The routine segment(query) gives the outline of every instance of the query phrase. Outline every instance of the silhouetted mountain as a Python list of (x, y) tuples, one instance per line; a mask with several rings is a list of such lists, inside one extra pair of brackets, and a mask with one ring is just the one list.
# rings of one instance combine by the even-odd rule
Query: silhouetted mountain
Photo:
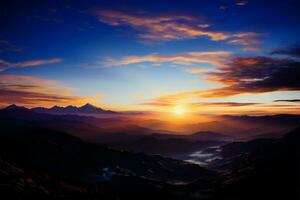
[(280, 114), (276, 115), (271, 115), (255, 116), (243, 115), (239, 116), (229, 115), (224, 115), (223, 117), (226, 119), (230, 120), (243, 122), (256, 123), (273, 125), (277, 125), (280, 123), (287, 125), (299, 125), (300, 121), (300, 115), (288, 114)]
[(145, 127), (134, 126), (130, 126), (128, 127), (124, 127), (124, 130), (120, 129), (122, 128), (115, 129), (111, 129), (107, 130), (107, 134), (99, 134), (93, 137), (92, 139), (95, 143), (96, 142), (109, 145), (121, 144), (125, 144), (134, 142), (142, 138), (147, 135), (151, 134), (151, 129), (143, 128)]
[(199, 132), (193, 133), (192, 135), (186, 136), (189, 138), (193, 140), (202, 141), (231, 141), (235, 139), (231, 136), (219, 133), (208, 131), (201, 131)]
[[(150, 129), (134, 125), (123, 126), (119, 119), (113, 118), (100, 119), (92, 117), (72, 115), (54, 115), (36, 112), (26, 109), (16, 109), (0, 109), (0, 174), (1, 182), (0, 195), (6, 198), (15, 199), (23, 199), (27, 197), (35, 197), (39, 199), (152, 199), (162, 198), (168, 200), (181, 199), (246, 200), (255, 199), (297, 199), (299, 184), (299, 161), (300, 129), (296, 129), (279, 139), (257, 139), (246, 142), (233, 142), (214, 149), (216, 145), (220, 146), (223, 142), (206, 141), (207, 138), (222, 137), (226, 138), (225, 134), (202, 132), (190, 135), (180, 136), (157, 133)], [(105, 134), (116, 137), (123, 135), (123, 143), (116, 144), (118, 140), (113, 141), (116, 148), (130, 150), (134, 152), (141, 152), (171, 156), (175, 154), (195, 152), (206, 159), (208, 154), (217, 159), (212, 160), (207, 166), (220, 172), (221, 177), (215, 172), (181, 161), (156, 155), (146, 155), (142, 153), (133, 153), (122, 150), (115, 150), (99, 144), (86, 142), (71, 135), (84, 135), (92, 141), (95, 137), (99, 143)]]
[[(98, 118), (91, 116), (87, 116), (71, 114), (64, 114), (58, 115), (54, 114), (38, 113), (28, 109), (11, 110), (3, 109), (0, 112), (0, 116), (1, 122), (10, 123), (12, 124), (17, 123), (33, 123), (37, 126), (51, 129), (59, 131), (66, 131), (72, 133), (72, 135), (77, 136), (88, 141), (96, 142), (101, 143), (108, 143), (114, 141), (122, 141), (122, 137), (126, 140), (135, 140), (135, 136), (143, 136), (154, 132), (150, 129), (146, 128), (135, 125), (129, 124), (121, 119), (117, 118)], [(121, 137), (116, 137), (119, 135)]]
[(101, 108), (94, 106), (88, 103), (80, 107), (72, 106), (71, 105), (69, 106), (64, 107), (54, 106), (51, 108), (36, 107), (31, 109), (32, 110), (39, 113), (58, 114), (116, 114), (118, 113), (110, 110), (105, 110)]
[(50, 172), (68, 176), (80, 177), (95, 176), (100, 168), (110, 168), (114, 171), (119, 173), (130, 174), (147, 177), (151, 179), (171, 181), (192, 181), (196, 176), (205, 175), (206, 171), (196, 166), (187, 164), (182, 162), (157, 156), (148, 156), (141, 154), (133, 154), (109, 149), (101, 145), (87, 143), (77, 138), (65, 133), (39, 127), (34, 125), (26, 124), (23, 125), (11, 124), (2, 125), (1, 142), (1, 156), (6, 160), (26, 166), (30, 169), (35, 169), (46, 170)]
[(215, 121), (199, 123), (197, 124), (189, 125), (189, 129), (190, 129), (194, 132), (210, 132), (221, 133), (226, 135), (231, 136), (235, 139), (244, 141), (253, 139), (267, 136), (270, 137), (281, 137), (285, 133), (299, 126), (300, 122), (300, 115), (286, 114), (281, 114), (277, 115), (257, 116), (250, 116), (246, 115), (238, 116), (231, 115), (219, 116), (215, 118)]
[[(24, 121), (20, 121), (16, 123), (7, 123), (1, 122), (0, 144), (1, 170), (1, 194), (5, 194), (8, 197), (24, 198), (27, 194), (31, 197), (54, 198), (89, 199), (93, 199), (101, 197), (105, 199), (131, 199), (136, 197), (136, 195), (143, 199), (151, 199), (159, 197), (166, 197), (166, 199), (190, 199), (186, 191), (178, 194), (177, 183), (187, 183), (199, 179), (203, 179), (209, 181), (214, 181), (216, 173), (188, 163), (172, 159), (159, 156), (150, 156), (143, 154), (137, 154), (110, 149), (102, 145), (89, 143), (85, 142), (80, 139), (65, 133), (41, 127), (34, 123), (28, 123)], [(203, 193), (207, 195), (207, 188), (196, 189), (197, 193)], [(21, 185), (13, 184), (22, 181)], [(5, 187), (2, 186), (4, 182)]]
[(110, 144), (115, 148), (122, 149), (134, 152), (141, 152), (149, 154), (157, 154), (169, 157), (180, 159), (185, 159), (187, 155), (196, 151), (212, 146), (224, 144), (224, 142), (214, 141), (192, 141), (185, 139), (181, 138), (177, 138), (159, 139), (152, 135), (150, 136), (144, 136), (139, 138), (134, 141), (122, 142)]
[(195, 133), (186, 135), (178, 134), (157, 133), (152, 134), (153, 137), (160, 139), (183, 139), (191, 141), (233, 141), (234, 139), (234, 137), (232, 136), (214, 132), (208, 131), (200, 131)]
[(12, 104), (8, 106), (3, 109), (9, 111), (22, 110), (26, 110), (28, 109), (22, 106), (18, 106), (14, 104)]
[(197, 186), (192, 187), (189, 185), (174, 185), (135, 176), (121, 176), (117, 175), (109, 176), (110, 171), (106, 170), (104, 174), (98, 176), (98, 183), (94, 183), (74, 182), (74, 180), (69, 180), (64, 177), (58, 177), (48, 173), (34, 172), (33, 173), (23, 168), (0, 159), (0, 175), (1, 179), (0, 190), (0, 197), (7, 199), (17, 199), (22, 200), (27, 198), (52, 200), (53, 199), (93, 200), (98, 199), (112, 200), (115, 199), (123, 200), (140, 199), (151, 200), (161, 198), (165, 200), (191, 200), (201, 196), (201, 199), (208, 199), (212, 194), (211, 188), (214, 188), (214, 181), (207, 179), (201, 179), (197, 181)]
[(223, 157), (223, 165), (221, 165), (222, 170), (226, 170), (221, 186), (217, 192), (216, 199), (247, 199), (299, 199), (300, 173), (300, 128), (297, 128), (280, 139), (259, 139), (242, 143), (233, 143), (224, 146), (221, 154)]

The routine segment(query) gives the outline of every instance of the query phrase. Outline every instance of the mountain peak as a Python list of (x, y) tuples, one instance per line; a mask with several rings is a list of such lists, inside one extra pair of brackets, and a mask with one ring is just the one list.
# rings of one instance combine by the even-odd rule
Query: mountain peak
[(97, 107), (89, 103), (86, 103), (86, 104), (80, 107), (75, 106), (71, 105), (64, 107), (54, 106), (51, 108), (33, 108), (32, 110), (36, 111), (37, 112), (47, 113), (54, 114), (112, 114), (116, 113), (116, 112), (108, 110), (105, 110), (99, 107)]
[(79, 108), (80, 111), (88, 113), (95, 113), (102, 112), (105, 110), (101, 109), (103, 108), (97, 107), (89, 103), (86, 103), (86, 104), (80, 107)]
[(86, 104), (80, 107), (81, 108), (97, 108), (97, 107), (89, 103), (86, 103)]
[(56, 105), (50, 108), (53, 109), (59, 109), (63, 107), (60, 107)]
[(12, 104), (3, 109), (8, 110), (25, 110), (27, 109), (23, 106), (17, 106), (16, 104)]

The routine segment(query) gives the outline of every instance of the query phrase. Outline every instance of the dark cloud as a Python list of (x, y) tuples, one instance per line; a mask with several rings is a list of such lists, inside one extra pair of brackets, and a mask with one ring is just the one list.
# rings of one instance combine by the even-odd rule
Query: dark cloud
[(296, 57), (300, 58), (300, 43), (296, 44), (295, 44), (291, 46), (287, 49), (277, 49), (271, 52), (271, 54), (276, 54), (287, 55)]
[(300, 90), (300, 62), (295, 59), (289, 58), (258, 57), (234, 57), (225, 67), (221, 67), (219, 71), (215, 72), (208, 73), (208, 80), (219, 82), (225, 85), (224, 87), (210, 90), (203, 92), (201, 96), (210, 97), (218, 97), (235, 95), (245, 93), (260, 93), (278, 91), (296, 91)]
[(296, 102), (294, 103), (299, 102), (300, 102), (300, 99), (283, 99), (279, 100), (275, 100), (274, 102)]
[(206, 103), (200, 103), (199, 105), (203, 104), (201, 105), (213, 106), (226, 106), (235, 107), (246, 106), (257, 105), (261, 103), (250, 103), (234, 102), (208, 102)]

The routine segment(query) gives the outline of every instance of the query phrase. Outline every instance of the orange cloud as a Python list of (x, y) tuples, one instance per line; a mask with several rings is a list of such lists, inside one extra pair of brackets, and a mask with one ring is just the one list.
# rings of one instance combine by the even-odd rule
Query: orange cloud
[(4, 60), (0, 60), (0, 72), (4, 71), (11, 68), (19, 68), (32, 67), (36, 66), (52, 64), (61, 62), (64, 60), (60, 58), (51, 58), (53, 59), (37, 60), (31, 60), (19, 62), (13, 63)]
[(80, 97), (72, 94), (74, 89), (66, 87), (61, 86), (60, 82), (53, 80), (43, 79), (30, 76), (14, 75), (0, 75), (0, 104), (5, 105), (14, 103), (17, 104), (31, 107), (36, 106), (66, 105), (70, 104), (77, 105), (94, 100), (93, 97)]
[(177, 93), (179, 94), (163, 95), (158, 97), (150, 101), (149, 101), (142, 103), (142, 105), (153, 106), (162, 107), (166, 107), (173, 106), (179, 104), (185, 103), (187, 99), (190, 96), (183, 93)]
[(243, 46), (243, 50), (246, 51), (256, 51), (260, 49), (260, 44), (261, 42), (257, 38), (260, 34), (255, 33), (251, 32), (247, 32), (249, 33), (244, 33), (234, 34), (234, 38), (232, 38), (226, 43), (234, 45), (239, 45)]
[[(154, 16), (146, 16), (145, 13), (137, 14), (131, 14), (119, 11), (105, 10), (98, 10), (93, 13), (97, 16), (99, 21), (113, 26), (127, 25), (137, 30), (143, 32), (139, 34), (140, 38), (148, 39), (152, 39), (165, 40), (165, 41), (182, 39), (187, 38), (192, 38), (204, 36), (208, 37), (216, 41), (220, 40), (224, 40), (230, 37), (230, 35), (222, 32), (206, 31), (208, 30), (204, 30), (210, 26), (210, 25), (206, 23), (196, 24), (198, 19), (190, 16), (181, 15), (175, 16), (168, 15)], [(190, 23), (195, 23), (195, 25), (188, 24)]]
[(215, 52), (189, 52), (180, 54), (164, 55), (156, 54), (152, 54), (144, 56), (132, 56), (124, 57), (120, 59), (108, 59), (103, 62), (103, 65), (107, 67), (123, 65), (135, 64), (139, 63), (148, 62), (159, 63), (163, 63), (167, 62), (180, 65), (185, 65), (195, 63), (208, 63), (213, 65), (222, 66), (227, 59), (231, 56), (231, 52), (221, 51), (217, 51)]
[(192, 67), (188, 66), (184, 68), (185, 71), (192, 74), (199, 74), (197, 75), (205, 74), (210, 72), (214, 72), (216, 70), (214, 69), (204, 68), (196, 67)]
[[(230, 33), (226, 32), (210, 30), (211, 24), (206, 23), (203, 19), (185, 15), (153, 15), (144, 12), (136, 13), (131, 13), (119, 11), (109, 10), (95, 10), (91, 13), (97, 17), (100, 22), (113, 26), (128, 26), (134, 29), (138, 32), (138, 37), (142, 39), (150, 40), (169, 41), (174, 40), (191, 39), (201, 37), (206, 37), (213, 41), (221, 41), (229, 39), (233, 39), (234, 40), (238, 38), (248, 40), (258, 35), (257, 33), (249, 32)], [(232, 43), (241, 44), (239, 43), (234, 42)]]
[[(292, 113), (299, 114), (300, 110), (299, 105), (283, 104), (277, 104), (272, 102), (268, 103), (250, 102), (214, 102), (200, 102), (202, 101), (195, 102), (195, 97), (199, 97), (203, 91), (194, 91), (190, 92), (187, 92), (167, 95), (163, 95), (146, 102), (142, 103), (142, 105), (147, 106), (153, 110), (157, 110), (163, 112), (171, 112), (173, 108), (180, 105), (184, 106), (187, 111), (191, 114), (214, 114), (212, 115), (221, 114), (241, 114), (246, 113), (259, 114), (274, 113), (272, 114), (285, 113)], [(224, 92), (221, 90), (217, 92)]]
[[(252, 94), (283, 91), (299, 91), (300, 89), (299, 69), (300, 63), (298, 59), (299, 55), (299, 47), (294, 45), (291, 48), (278, 50), (271, 53), (279, 53), (290, 57), (284, 58), (262, 57), (257, 56), (247, 57), (235, 56), (231, 55), (227, 59), (218, 69), (202, 69), (200, 68), (187, 66), (185, 69), (191, 73), (200, 74), (205, 74), (207, 79), (207, 80), (220, 83), (224, 86), (222, 87), (205, 90), (197, 90), (178, 93), (174, 94), (164, 95), (142, 104), (153, 107), (168, 107), (180, 104), (188, 105), (193, 108), (202, 106), (207, 108), (222, 107), (249, 107), (258, 106), (257, 103), (222, 102), (213, 102), (205, 103), (199, 102), (193, 103), (196, 99), (203, 98), (220, 98), (243, 94)], [(296, 108), (289, 105), (282, 105), (282, 109), (287, 108), (291, 113), (291, 109)], [(263, 108), (271, 107), (275, 107), (278, 105), (263, 104)], [(281, 101), (296, 102), (299, 100), (296, 99), (292, 100), (283, 100)]]
[(253, 103), (245, 102), (247, 103), (241, 102), (186, 102), (186, 99), (188, 99), (188, 97), (191, 97), (192, 93), (188, 94), (189, 93), (184, 93), (180, 94), (176, 94), (172, 95), (161, 96), (150, 101), (143, 103), (143, 105), (145, 105), (157, 107), (166, 107), (175, 106), (179, 104), (183, 104), (189, 107), (195, 108), (212, 107), (238, 107), (247, 106), (258, 105), (261, 103)]

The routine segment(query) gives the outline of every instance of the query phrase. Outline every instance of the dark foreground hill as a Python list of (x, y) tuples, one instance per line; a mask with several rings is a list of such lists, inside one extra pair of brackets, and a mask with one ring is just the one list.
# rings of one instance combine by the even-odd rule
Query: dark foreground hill
[[(167, 158), (111, 149), (103, 145), (86, 142), (66, 132), (70, 131), (55, 130), (44, 125), (58, 118), (50, 115), (30, 113), (21, 110), (17, 118), (15, 113), (5, 111), (0, 114), (0, 199), (7, 199), (88, 199), (141, 199), (188, 200), (192, 199), (205, 200), (239, 200), (262, 199), (299, 199), (299, 192), (300, 168), (299, 163), (300, 129), (295, 129), (279, 139), (258, 139), (247, 142), (233, 142), (220, 147), (221, 151), (217, 151), (219, 159), (212, 162), (207, 166), (217, 172), (181, 161)], [(67, 116), (70, 125), (76, 125), (77, 119), (72, 116)], [(87, 120), (94, 118), (83, 118)]]
[(246, 200), (255, 199), (299, 199), (300, 195), (300, 127), (290, 132), (280, 139), (257, 139), (252, 141), (241, 143), (238, 142), (225, 145), (221, 153), (223, 159), (215, 163), (217, 167), (223, 171), (223, 177), (220, 186), (216, 192), (216, 199), (231, 200), (238, 200), (242, 199)]
[[(74, 136), (90, 142), (103, 144), (117, 149), (131, 151), (138, 153), (157, 154), (164, 156), (176, 158), (180, 158), (184, 156), (207, 147), (223, 144), (221, 134), (206, 132), (196, 134), (190, 135), (175, 135), (159, 133), (156, 131), (151, 129), (130, 124), (118, 125), (119, 119), (109, 118), (97, 118), (89, 116), (65, 115), (57, 115), (42, 113), (37, 113), (31, 110), (21, 107), (11, 106), (0, 111), (0, 124), (10, 124), (13, 126), (16, 124), (31, 124), (31, 127), (36, 127), (44, 128), (61, 132), (66, 132)], [(214, 140), (210, 139), (211, 135)], [(216, 136), (220, 136), (219, 140)]]
[(187, 155), (205, 148), (218, 145), (224, 144), (226, 142), (216, 141), (191, 141), (187, 139), (183, 138), (173, 138), (161, 139), (154, 136), (145, 136), (141, 138), (134, 141), (127, 142), (122, 142), (110, 144), (109, 145), (117, 149), (124, 149), (133, 152), (140, 152), (148, 154), (157, 154), (162, 155), (168, 157), (179, 159), (183, 159), (187, 157)]
[[(101, 145), (84, 142), (80, 139), (65, 133), (39, 127), (34, 124), (24, 124), (20, 123), (12, 124), (1, 124), (0, 144), (1, 168), (1, 194), (7, 197), (23, 198), (27, 197), (52, 198), (75, 198), (92, 199), (96, 198), (113, 199), (153, 199), (159, 197), (163, 197), (166, 199), (189, 199), (189, 194), (185, 191), (178, 192), (182, 189), (177, 189), (177, 184), (186, 184), (200, 179), (207, 180), (210, 184), (216, 179), (216, 173), (192, 164), (159, 156), (150, 156), (143, 154), (136, 154), (128, 152), (123, 152), (111, 149)], [(212, 195), (205, 184), (201, 189), (197, 189), (196, 192), (206, 196)]]

